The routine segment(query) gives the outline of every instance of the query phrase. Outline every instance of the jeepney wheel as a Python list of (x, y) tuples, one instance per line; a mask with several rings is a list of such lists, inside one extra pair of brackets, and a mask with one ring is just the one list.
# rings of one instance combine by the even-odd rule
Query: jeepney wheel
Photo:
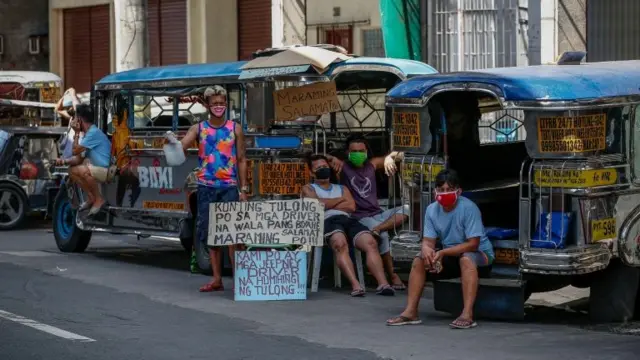
[(199, 272), (205, 275), (212, 275), (213, 273), (210, 260), (210, 255), (208, 247), (200, 241), (198, 241), (197, 236), (196, 225), (197, 221), (195, 221), (196, 217), (194, 215), (193, 228), (193, 239), (192, 237), (193, 249), (195, 250), (196, 262)]
[(640, 269), (628, 266), (622, 263), (621, 259), (613, 259), (606, 269), (594, 275), (594, 280), (590, 288), (589, 313), (591, 320), (595, 322), (625, 322), (633, 319), (634, 313), (636, 306), (636, 297), (639, 291), (640, 286)]
[(66, 184), (60, 188), (55, 199), (53, 210), (53, 231), (56, 243), (60, 251), (65, 252), (84, 252), (90, 242), (92, 233), (79, 229), (76, 225), (76, 212), (72, 207), (67, 192)]
[(27, 199), (22, 189), (11, 183), (0, 183), (0, 230), (10, 230), (19, 227), (25, 219), (27, 207)]

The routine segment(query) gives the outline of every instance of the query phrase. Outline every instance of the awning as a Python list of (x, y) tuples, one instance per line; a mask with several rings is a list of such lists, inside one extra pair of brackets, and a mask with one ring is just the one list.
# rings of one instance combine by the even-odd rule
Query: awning
[(313, 71), (318, 74), (324, 73), (332, 64), (344, 61), (350, 59), (350, 56), (316, 47), (305, 46), (293, 47), (269, 57), (259, 57), (249, 62), (242, 67), (242, 72), (239, 79), (247, 79), (274, 76), (302, 73)]

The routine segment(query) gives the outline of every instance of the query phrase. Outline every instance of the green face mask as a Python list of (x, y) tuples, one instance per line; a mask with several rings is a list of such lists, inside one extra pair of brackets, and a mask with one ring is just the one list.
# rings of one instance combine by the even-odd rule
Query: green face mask
[(350, 152), (348, 158), (351, 163), (357, 167), (360, 167), (366, 162), (367, 158), (367, 153), (365, 152)]

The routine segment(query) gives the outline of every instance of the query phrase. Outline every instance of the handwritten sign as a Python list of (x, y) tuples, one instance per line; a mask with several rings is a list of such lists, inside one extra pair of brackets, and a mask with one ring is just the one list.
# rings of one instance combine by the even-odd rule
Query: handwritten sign
[(402, 147), (409, 147), (416, 148), (420, 147), (420, 129), (419, 114), (415, 112), (408, 113), (404, 112), (394, 112), (392, 121), (393, 133), (393, 141), (395, 146)]
[(595, 115), (585, 115), (573, 117), (540, 117), (537, 122), (538, 132), (538, 147), (540, 153), (578, 153), (602, 150), (606, 148), (606, 114), (597, 114)]
[(305, 163), (261, 163), (259, 169), (259, 191), (261, 195), (275, 194), (286, 195), (296, 195), (300, 194), (302, 187), (310, 182), (310, 176)]
[(277, 245), (284, 244), (323, 246), (324, 219), (324, 210), (317, 199), (304, 198), (306, 199), (267, 201), (233, 202), (225, 203), (214, 203), (210, 204), (208, 242), (209, 246), (217, 246), (237, 244)]
[(618, 179), (618, 172), (614, 169), (580, 170), (565, 170), (544, 169), (540, 170), (536, 170), (534, 174), (534, 182), (536, 186), (543, 187), (566, 188), (587, 188), (601, 186), (611, 185), (616, 183)]
[(438, 173), (444, 169), (444, 166), (441, 164), (437, 164), (429, 165), (428, 163), (423, 165), (421, 163), (409, 162), (403, 164), (402, 175), (405, 182), (410, 182), (419, 181), (419, 174), (422, 173), (424, 181), (429, 182), (433, 182)]
[(321, 82), (308, 85), (283, 89), (275, 91), (273, 95), (275, 108), (275, 116), (277, 121), (292, 121), (305, 116), (321, 115), (341, 110), (337, 95), (335, 82)]
[(162, 210), (180, 210), (180, 211), (184, 210), (185, 206), (183, 202), (173, 202), (151, 201), (144, 201), (143, 204), (143, 208), (147, 209)]
[(238, 251), (235, 252), (234, 297), (235, 301), (288, 300), (304, 300), (307, 296), (307, 254), (303, 252), (281, 251)]
[(248, 196), (253, 196), (254, 194), (254, 187), (253, 189), (254, 182), (253, 184), (254, 178), (254, 170), (255, 162), (252, 160), (246, 160), (247, 168), (247, 177), (246, 182), (247, 180), (247, 186), (249, 187), (249, 191)]
[(606, 239), (617, 238), (616, 218), (608, 218), (606, 219), (595, 220), (591, 221), (591, 228), (592, 242), (600, 241)]

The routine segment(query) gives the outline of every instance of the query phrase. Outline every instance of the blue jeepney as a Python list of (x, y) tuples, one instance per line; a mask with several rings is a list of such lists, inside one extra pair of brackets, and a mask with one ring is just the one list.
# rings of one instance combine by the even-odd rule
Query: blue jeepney
[[(196, 146), (189, 150), (186, 163), (175, 167), (167, 166), (162, 148), (165, 132), (170, 130), (182, 137), (190, 126), (208, 118), (208, 113), (201, 103), (202, 92), (209, 86), (220, 85), (226, 88), (229, 102), (227, 116), (242, 125), (245, 130), (249, 171), (248, 181), (252, 191), (249, 198), (259, 200), (300, 196), (300, 187), (309, 180), (303, 157), (313, 151), (341, 151), (348, 132), (362, 131), (380, 144), (379, 152), (389, 151), (388, 125), (384, 101), (386, 92), (401, 81), (415, 75), (436, 73), (432, 67), (415, 61), (371, 58), (350, 58), (344, 61), (335, 61), (322, 74), (309, 65), (283, 71), (273, 68), (271, 74), (265, 67), (257, 73), (246, 68), (247, 62), (180, 65), (138, 69), (109, 75), (97, 82), (92, 92), (92, 100), (98, 124), (112, 139), (113, 170), (117, 175), (101, 188), (110, 206), (102, 215), (90, 218), (84, 213), (75, 213), (70, 203), (79, 196), (75, 188), (64, 185), (56, 202), (54, 213), (54, 234), (59, 250), (66, 252), (83, 252), (88, 245), (93, 231), (160, 237), (181, 242), (188, 251), (195, 249), (198, 266), (206, 273), (209, 268), (208, 250), (198, 242), (193, 243), (194, 217), (196, 213), (196, 187), (193, 174), (198, 165)], [(341, 109), (318, 117), (301, 117), (292, 121), (275, 121), (273, 91), (292, 87), (319, 81), (335, 82)], [(281, 49), (271, 52), (277, 54), (287, 49)]]
[[(640, 60), (573, 65), (552, 65), (490, 69), (415, 77), (403, 82), (388, 92), (386, 103), (392, 112), (392, 148), (407, 153), (403, 167), (402, 198), (412, 203), (420, 215), (411, 228), (403, 229), (392, 242), (394, 257), (409, 259), (420, 240), (424, 207), (432, 201), (434, 175), (445, 166), (455, 169), (461, 178), (464, 195), (476, 203), (481, 210), (486, 231), (494, 245), (496, 257), (491, 278), (482, 280), (477, 309), (501, 313), (505, 317), (524, 317), (523, 304), (531, 293), (555, 290), (565, 286), (590, 287), (590, 313), (593, 320), (622, 321), (640, 313), (640, 229)], [(437, 309), (454, 312), (460, 305), (458, 280), (436, 283), (435, 304)], [(492, 295), (482, 299), (482, 293)]]

